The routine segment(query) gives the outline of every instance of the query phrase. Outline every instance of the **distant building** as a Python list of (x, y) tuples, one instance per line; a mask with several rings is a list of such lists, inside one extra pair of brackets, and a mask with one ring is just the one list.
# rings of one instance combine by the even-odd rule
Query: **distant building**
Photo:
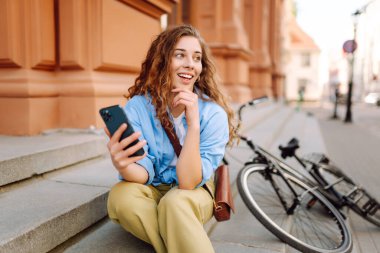
[(362, 9), (362, 13), (357, 20), (357, 39), (358, 47), (355, 53), (354, 72), (354, 89), (353, 98), (360, 101), (368, 92), (380, 92), (380, 18), (380, 0), (375, 1), (372, 1)]
[(295, 17), (290, 16), (287, 23), (288, 37), (288, 42), (286, 46), (286, 55), (284, 65), (286, 75), (284, 92), (286, 100), (291, 101), (297, 101), (302, 95), (304, 100), (305, 101), (316, 101), (320, 100), (322, 92), (322, 86), (319, 79), (319, 65), (320, 49), (309, 35), (304, 32), (297, 23)]

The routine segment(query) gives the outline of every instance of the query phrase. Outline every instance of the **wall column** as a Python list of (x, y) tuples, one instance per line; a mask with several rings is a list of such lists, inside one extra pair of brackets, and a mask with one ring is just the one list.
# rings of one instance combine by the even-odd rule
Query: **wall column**
[(59, 128), (86, 128), (93, 126), (98, 128), (104, 126), (98, 113), (100, 107), (113, 104), (123, 104), (127, 101), (123, 96), (134, 82), (151, 41), (161, 32), (160, 18), (162, 14), (171, 12), (175, 0), (146, 1), (120, 0), (1, 0), (0, 6), (0, 134), (13, 135), (34, 135), (48, 129)]
[(282, 19), (283, 15), (283, 0), (271, 0), (270, 3), (270, 52), (272, 64), (272, 84), (273, 96), (277, 99), (283, 97), (284, 76), (282, 59), (283, 37), (284, 39), (283, 33), (284, 31)]
[(0, 134), (23, 135), (36, 133), (45, 128), (58, 128), (58, 96), (59, 92), (54, 71), (57, 66), (57, 61), (55, 47), (55, 27), (54, 0), (1, 0), (0, 5), (0, 119)]
[(268, 0), (245, 0), (245, 9), (247, 13), (245, 20), (245, 25), (249, 35), (249, 43), (252, 53), (249, 66), (249, 84), (251, 88), (252, 97), (259, 97), (264, 95), (271, 96), (273, 95), (271, 85), (272, 87), (271, 68), (271, 60), (269, 52), (269, 42), (270, 38), (269, 33), (270, 4)]
[(244, 2), (237, 0), (229, 0), (221, 1), (211, 0), (207, 1), (199, 0), (189, 1), (190, 15), (190, 22), (199, 29), (210, 48), (216, 61), (218, 72), (222, 79), (224, 92), (235, 102), (243, 102), (251, 99), (251, 93), (249, 85), (249, 61), (251, 52), (249, 51), (247, 34), (244, 25)]
[[(60, 127), (66, 128), (71, 127), (87, 128), (92, 125), (99, 127), (103, 125), (98, 113), (99, 108), (114, 104), (124, 105), (126, 101), (123, 95), (128, 93), (128, 88), (132, 85), (139, 72), (141, 64), (155, 35), (159, 34), (161, 30), (160, 23), (160, 17), (165, 11), (144, 1), (112, 0), (59, 0), (60, 17), (59, 21), (60, 37), (60, 70), (58, 74), (60, 82), (59, 110), (60, 116)], [(168, 10), (172, 9), (169, 4)]]

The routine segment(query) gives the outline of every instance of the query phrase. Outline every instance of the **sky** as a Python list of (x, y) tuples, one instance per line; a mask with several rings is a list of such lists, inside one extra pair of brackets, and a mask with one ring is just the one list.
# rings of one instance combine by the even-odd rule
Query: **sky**
[(329, 66), (334, 63), (341, 62), (343, 55), (343, 43), (347, 40), (353, 40), (353, 19), (351, 14), (373, 0), (294, 0), (297, 6), (297, 22), (308, 35), (312, 37), (321, 50), (320, 59), (320, 69), (319, 73), (320, 77), (320, 85), (327, 85), (329, 81)]
[(351, 14), (371, 1), (367, 0), (295, 0), (298, 12), (297, 15), (297, 21), (304, 31), (310, 35), (321, 49), (322, 50), (329, 55), (333, 54), (341, 54), (343, 42), (353, 38), (353, 22)]

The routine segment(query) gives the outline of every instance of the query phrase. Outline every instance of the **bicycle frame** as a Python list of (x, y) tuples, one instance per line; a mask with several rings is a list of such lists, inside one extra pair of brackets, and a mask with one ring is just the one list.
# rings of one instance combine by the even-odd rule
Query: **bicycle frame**
[[(358, 200), (364, 194), (365, 190), (358, 187), (353, 181), (351, 185), (356, 185), (351, 191), (345, 195), (341, 194), (332, 187), (338, 184), (345, 179), (343, 176), (334, 182), (331, 183), (327, 182), (319, 170), (321, 168), (327, 169), (327, 165), (319, 164), (309, 161), (304, 160), (311, 165), (311, 169), (309, 171), (310, 175), (319, 183), (322, 188), (322, 193), (338, 208), (342, 208), (343, 206), (347, 206), (353, 209), (356, 201), (351, 199), (352, 195), (359, 194)], [(376, 200), (371, 197), (366, 204), (362, 208), (365, 210), (356, 210), (363, 215), (373, 215), (378, 211), (379, 207)], [(306, 169), (306, 163), (296, 155), (294, 155), (297, 161)], [(368, 196), (370, 194), (366, 193)]]
[[(293, 214), (297, 206), (301, 203), (302, 197), (299, 196), (294, 189), (289, 183), (284, 173), (284, 172), (293, 176), (306, 183), (310, 186), (312, 190), (318, 190), (318, 188), (312, 181), (308, 179), (285, 163), (264, 149), (259, 146), (254, 144), (249, 138), (239, 135), (239, 138), (247, 143), (250, 148), (257, 156), (250, 161), (246, 162), (245, 165), (253, 164), (258, 163), (263, 163), (268, 165), (265, 171), (264, 170), (265, 176), (270, 182), (287, 214), (289, 215)], [(271, 178), (271, 175), (268, 171), (276, 172), (275, 173), (280, 176), (292, 193), (294, 197), (293, 202), (288, 208), (288, 203), (283, 199), (285, 199), (281, 194), (276, 182)], [(224, 156), (223, 161), (225, 164), (229, 164), (227, 160)]]
[[(379, 218), (376, 218), (376, 214), (380, 207), (380, 205), (377, 200), (370, 195), (366, 190), (359, 186), (339, 169), (335, 166), (330, 164), (330, 161), (324, 154), (314, 153), (302, 158), (298, 157), (295, 151), (299, 148), (299, 144), (297, 138), (292, 138), (285, 147), (279, 146), (282, 158), (292, 157), (296, 159), (303, 169), (305, 169), (315, 182), (314, 184), (319, 186), (320, 191), (339, 211), (345, 218), (345, 214), (341, 211), (344, 206), (348, 207), (364, 218), (378, 226), (380, 226)], [(347, 188), (343, 191), (339, 190), (340, 184)], [(333, 180), (328, 180), (325, 175), (333, 176)], [(360, 205), (358, 201), (364, 201)]]

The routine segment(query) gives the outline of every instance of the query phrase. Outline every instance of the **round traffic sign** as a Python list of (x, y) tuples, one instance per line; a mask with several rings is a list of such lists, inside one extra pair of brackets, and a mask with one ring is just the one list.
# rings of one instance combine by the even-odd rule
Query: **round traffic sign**
[(357, 44), (355, 40), (348, 40), (344, 42), (343, 47), (343, 51), (346, 53), (353, 53), (357, 48)]

